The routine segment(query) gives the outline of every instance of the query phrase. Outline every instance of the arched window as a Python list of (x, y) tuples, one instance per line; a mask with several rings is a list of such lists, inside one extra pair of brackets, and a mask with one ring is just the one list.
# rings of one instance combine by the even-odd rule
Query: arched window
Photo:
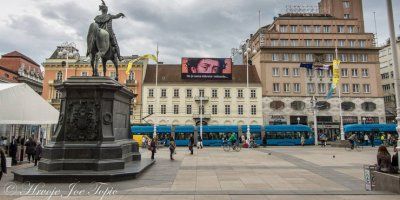
[(270, 104), (270, 108), (274, 109), (275, 110), (280, 110), (284, 108), (285, 106), (284, 102), (280, 101), (272, 101)]
[(326, 110), (330, 109), (330, 103), (329, 103), (326, 101), (320, 101), (316, 103), (317, 108), (320, 110)]
[(63, 78), (63, 73), (60, 71), (58, 71), (56, 76), (56, 80), (62, 80)]
[(376, 104), (372, 102), (365, 102), (361, 104), (362, 109), (365, 111), (374, 111), (376, 108)]
[(305, 107), (305, 103), (302, 101), (293, 101), (291, 104), (291, 108), (294, 110), (299, 110), (299, 111), (304, 109)]
[(351, 111), (355, 109), (355, 104), (352, 102), (342, 102), (341, 105), (342, 110), (345, 111)]

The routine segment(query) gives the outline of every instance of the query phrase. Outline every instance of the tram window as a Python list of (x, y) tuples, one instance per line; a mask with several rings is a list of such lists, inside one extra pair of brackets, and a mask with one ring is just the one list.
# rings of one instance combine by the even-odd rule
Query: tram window
[(188, 140), (190, 136), (191, 133), (175, 133), (175, 140)]
[(258, 133), (250, 133), (254, 136), (254, 140), (260, 140), (261, 138), (261, 133), (257, 132)]

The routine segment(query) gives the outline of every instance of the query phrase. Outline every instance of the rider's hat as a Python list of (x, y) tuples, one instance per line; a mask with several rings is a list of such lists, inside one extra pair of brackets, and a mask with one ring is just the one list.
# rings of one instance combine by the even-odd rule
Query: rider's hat
[(104, 0), (100, 0), (102, 1), (102, 5), (99, 5), (99, 10), (102, 10), (108, 8), (105, 3)]

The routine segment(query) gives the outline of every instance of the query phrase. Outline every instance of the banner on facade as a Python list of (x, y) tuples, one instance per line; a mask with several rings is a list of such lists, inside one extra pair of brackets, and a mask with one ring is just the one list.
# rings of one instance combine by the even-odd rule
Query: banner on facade
[(181, 75), (182, 79), (210, 79), (208, 80), (215, 79), (228, 79), (228, 80), (232, 79), (232, 58), (182, 58), (181, 69)]
[(335, 89), (336, 88), (340, 78), (339, 69), (340, 60), (334, 60), (333, 63), (333, 74), (331, 87), (326, 97), (326, 99), (327, 99), (331, 98)]

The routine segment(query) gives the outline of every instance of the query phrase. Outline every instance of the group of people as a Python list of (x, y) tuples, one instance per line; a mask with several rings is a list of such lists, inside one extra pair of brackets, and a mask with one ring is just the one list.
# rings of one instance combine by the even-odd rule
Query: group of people
[(19, 136), (16, 138), (13, 136), (10, 143), (8, 147), (9, 156), (10, 156), (12, 160), (11, 164), (15, 166), (18, 162), (18, 158), (20, 162), (24, 160), (24, 154), (28, 155), (27, 156), (28, 162), (34, 162), (36, 167), (39, 160), (41, 159), (42, 155), (43, 148), (40, 142), (34, 140), (31, 136), (26, 142), (25, 138), (23, 138)]
[(396, 144), (394, 148), (394, 154), (392, 157), (386, 147), (386, 146), (381, 145), (378, 149), (377, 160), (377, 170), (382, 172), (389, 173), (398, 173), (399, 168), (398, 161), (398, 152), (396, 146)]

